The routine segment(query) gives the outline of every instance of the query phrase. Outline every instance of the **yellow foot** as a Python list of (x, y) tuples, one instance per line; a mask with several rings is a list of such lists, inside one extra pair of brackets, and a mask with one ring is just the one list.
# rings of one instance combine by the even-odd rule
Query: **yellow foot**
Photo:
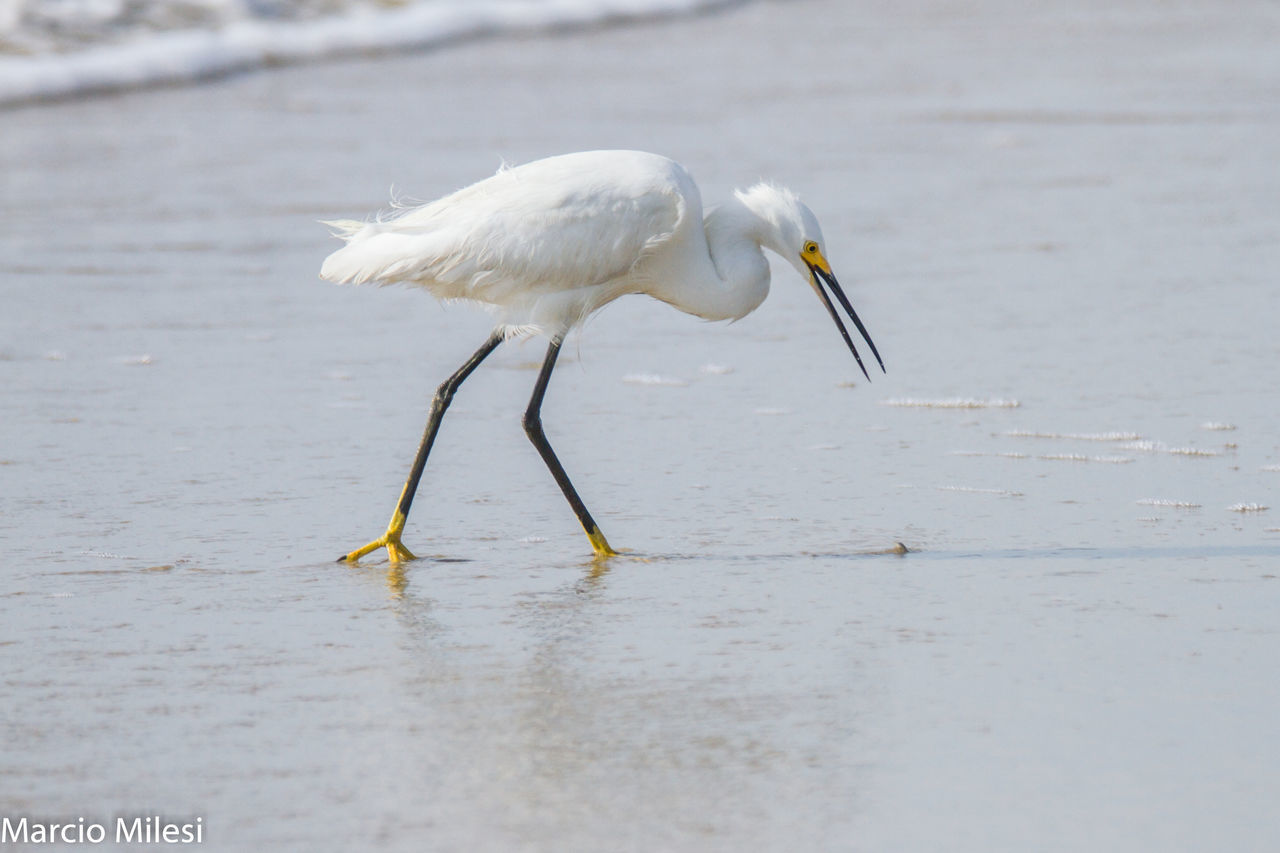
[(611, 547), (603, 535), (597, 527), (593, 527), (587, 534), (597, 558), (605, 558), (618, 555), (618, 552)]
[(355, 563), (362, 557), (382, 547), (386, 547), (391, 563), (412, 561), (418, 558), (401, 543), (399, 533), (394, 534), (389, 531), (381, 537), (339, 558), (338, 561)]

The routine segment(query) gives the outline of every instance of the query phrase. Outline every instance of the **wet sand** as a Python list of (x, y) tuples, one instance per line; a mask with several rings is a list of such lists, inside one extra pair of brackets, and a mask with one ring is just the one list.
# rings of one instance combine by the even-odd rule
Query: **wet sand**
[[(1276, 845), (1280, 472), (1277, 420), (1280, 211), (1279, 18), (1268, 4), (1242, 3), (1221, 16), (1160, 3), (871, 7), (816, 2), (757, 5), (696, 19), (317, 66), (1, 113), (0, 532), (0, 652), (4, 659), (0, 813), (54, 819), (202, 815), (209, 849), (576, 850), (1264, 850)], [(689, 165), (709, 202), (764, 175), (796, 189), (820, 215), (836, 268), (890, 367), (868, 386), (806, 286), (779, 264), (770, 300), (737, 325), (708, 325), (637, 298), (610, 306), (567, 346), (543, 410), (549, 436), (610, 541), (635, 553), (600, 565), (518, 424), (543, 346), (504, 346), (457, 395), (414, 508), (405, 542), (429, 561), (344, 567), (331, 559), (382, 531), (417, 442), (432, 389), (485, 339), (485, 316), (407, 290), (341, 289), (315, 280), (331, 242), (315, 220), (375, 211), (389, 192), (429, 199), (515, 161), (597, 146), (659, 150)]]

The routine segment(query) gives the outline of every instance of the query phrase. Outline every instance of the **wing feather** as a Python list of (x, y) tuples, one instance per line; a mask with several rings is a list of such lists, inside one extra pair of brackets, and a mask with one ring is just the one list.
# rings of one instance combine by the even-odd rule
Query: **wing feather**
[(348, 244), (327, 258), (320, 277), (340, 283), (409, 283), (425, 286), (440, 298), (474, 300), (495, 305), (508, 305), (521, 300), (617, 281), (631, 275), (644, 256), (672, 238), (685, 214), (680, 166), (651, 154), (622, 159), (616, 155), (604, 161), (583, 154), (553, 158), (509, 169), (433, 202), (368, 223), (329, 222)]

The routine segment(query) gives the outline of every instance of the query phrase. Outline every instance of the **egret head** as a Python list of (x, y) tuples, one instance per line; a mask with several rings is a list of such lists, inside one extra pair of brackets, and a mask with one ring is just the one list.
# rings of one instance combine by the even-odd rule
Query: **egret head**
[(758, 184), (748, 190), (737, 192), (738, 199), (758, 215), (767, 225), (767, 233), (762, 236), (761, 243), (791, 263), (820, 297), (865, 376), (869, 379), (865, 366), (832, 300), (833, 295), (866, 341), (883, 372), (884, 364), (866, 329), (839, 284), (826, 257), (825, 244), (817, 218), (807, 206), (791, 191), (768, 184)]

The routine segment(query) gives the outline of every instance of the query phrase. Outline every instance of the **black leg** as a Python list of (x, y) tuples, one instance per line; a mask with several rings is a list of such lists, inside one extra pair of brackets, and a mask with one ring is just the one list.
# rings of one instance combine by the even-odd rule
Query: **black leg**
[(617, 554), (609, 545), (580, 498), (555, 454), (543, 431), (540, 412), (544, 396), (562, 344), (561, 340), (553, 339), (549, 347), (531, 399), (523, 420), (524, 429), (535, 446), (573, 509), (589, 539), (597, 556), (612, 556)]
[(430, 452), (444, 415), (450, 404), (457, 389), (481, 363), (503, 340), (501, 333), (495, 333), (463, 366), (440, 385), (433, 398), (430, 416), (411, 471), (401, 496), (397, 510), (402, 515), (407, 517)]
[(462, 367), (441, 384), (434, 395), (429, 419), (409, 476), (405, 484), (386, 533), (378, 539), (340, 558), (339, 561), (355, 562), (361, 557), (381, 547), (386, 547), (392, 561), (413, 560), (414, 556), (400, 541), (402, 532), (434, 441), (444, 415), (458, 387), (504, 339), (501, 333), (495, 332), (486, 342)]

